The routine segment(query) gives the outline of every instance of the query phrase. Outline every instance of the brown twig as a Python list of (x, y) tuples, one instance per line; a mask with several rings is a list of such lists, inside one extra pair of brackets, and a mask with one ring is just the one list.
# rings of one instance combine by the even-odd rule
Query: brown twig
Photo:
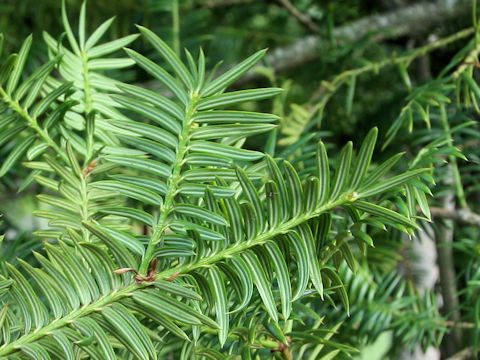
[(89, 164), (87, 168), (86, 166), (83, 170), (84, 177), (87, 177), (94, 169), (98, 164), (99, 163), (95, 160), (92, 160)]
[(305, 14), (300, 11), (288, 0), (278, 0), (279, 3), (303, 26), (312, 32), (316, 33), (320, 33), (320, 28), (313, 22), (310, 16)]
[(152, 261), (147, 275), (145, 276), (140, 275), (136, 268), (122, 268), (114, 270), (114, 273), (119, 274), (123, 274), (128, 272), (132, 272), (135, 274), (136, 284), (140, 284), (144, 282), (152, 282), (156, 280), (158, 272), (157, 273), (156, 268), (158, 263), (158, 259), (156, 258), (152, 260)]
[(164, 280), (170, 282), (172, 281), (181, 274), (179, 273), (181, 272), (176, 272), (176, 273), (169, 277)]
[(276, 348), (273, 348), (269, 351), (274, 352), (279, 352), (284, 360), (293, 360), (292, 354), (290, 351), (289, 347), (291, 343), (291, 338), (288, 336), (286, 337), (287, 343), (285, 344), (280, 341), (273, 338), (270, 338), (271, 341), (276, 341), (278, 345)]

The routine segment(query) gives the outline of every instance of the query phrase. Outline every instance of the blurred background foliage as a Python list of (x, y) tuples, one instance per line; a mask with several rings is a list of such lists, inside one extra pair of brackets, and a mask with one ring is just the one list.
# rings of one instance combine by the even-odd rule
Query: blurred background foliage
[[(277, 57), (267, 57), (262, 66), (244, 82), (237, 84), (239, 88), (275, 85), (287, 90), (272, 103), (260, 103), (261, 110), (244, 105), (247, 109), (272, 111), (282, 117), (278, 136), (260, 136), (248, 141), (248, 147), (264, 149), (265, 143), (276, 142), (276, 154), (284, 154), (300, 168), (310, 166), (302, 163), (302, 153), (308, 153), (320, 138), (326, 143), (332, 156), (350, 139), (359, 144), (371, 127), (379, 126), (379, 146), (373, 157), (382, 161), (401, 150), (407, 153), (406, 160), (397, 165), (397, 173), (412, 168), (419, 162), (438, 163), (435, 172), (436, 187), (432, 187), (432, 197), (426, 199), (435, 210), (433, 223), (425, 224), (425, 233), (437, 241), (452, 228), (453, 232), (448, 242), (429, 250), (397, 233), (378, 231), (372, 234), (376, 245), (364, 259), (360, 275), (367, 279), (363, 283), (352, 279), (346, 268), (343, 275), (352, 304), (352, 318), (347, 318), (341, 308), (329, 313), (319, 304), (312, 303), (311, 307), (332, 324), (344, 320), (346, 330), (335, 340), (356, 346), (373, 342), (382, 334), (379, 350), (371, 353), (382, 354), (386, 345), (391, 358), (403, 356), (404, 342), (434, 344), (452, 354), (465, 348), (477, 353), (480, 333), (480, 273), (479, 216), (480, 185), (479, 181), (480, 135), (478, 124), (478, 105), (480, 90), (476, 87), (478, 44), (472, 32), (449, 41), (440, 40), (472, 26), (472, 2), (449, 0), (425, 2), (402, 0), (295, 0), (97, 0), (87, 2), (88, 25), (92, 31), (108, 17), (117, 17), (105, 41), (136, 32), (135, 23), (146, 26), (163, 38), (178, 52), (187, 47), (195, 55), (201, 46), (208, 55), (207, 63), (211, 69), (222, 59), (224, 69), (262, 48), (269, 48)], [(60, 0), (0, 0), (0, 32), (5, 34), (5, 52), (17, 52), (25, 37), (32, 32), (35, 39), (29, 66), (33, 69), (46, 60), (42, 38), (43, 30), (57, 38), (61, 37)], [(4, 214), (1, 232), (7, 234), (0, 246), (0, 259), (15, 263), (15, 257), (26, 258), (41, 246), (30, 233), (40, 226), (30, 213), (36, 208), (35, 189), (29, 188), (20, 194), (14, 193), (25, 174), (20, 170), (0, 179), (0, 212)], [(434, 258), (429, 269), (418, 270), (415, 265), (426, 261), (422, 252), (439, 250), (446, 247), (453, 249), (453, 269), (458, 288), (452, 290), (437, 279), (431, 288), (438, 296), (444, 319), (437, 312), (436, 297), (426, 298), (414, 306), (418, 311), (412, 319), (402, 318), (424, 286), (421, 279), (425, 274), (448, 265)], [(412, 30), (398, 31), (388, 26), (389, 18), (385, 17), (386, 25), (349, 41), (339, 41), (336, 29), (356, 29), (369, 24), (373, 17), (389, 14), (408, 15), (403, 9), (423, 5), (446, 10), (432, 13), (431, 25), (420, 27), (409, 18), (401, 19)], [(301, 59), (304, 48), (288, 47), (311, 37), (322, 42), (315, 55), (304, 59), (294, 66), (280, 66), (274, 61), (291, 52)], [(140, 69), (132, 68), (114, 75), (120, 80), (157, 88)], [(475, 83), (462, 82), (450, 76), (467, 59), (470, 63), (466, 72)], [(75, 29), (82, 0), (66, 0), (69, 16)], [(452, 308), (442, 308), (443, 291), (453, 292), (459, 303)], [(160, 61), (142, 40), (137, 39), (131, 47)], [(440, 343), (444, 333), (452, 335), (456, 329), (462, 330), (461, 338)], [(365, 71), (341, 78), (344, 71), (366, 67)], [(425, 332), (426, 342), (412, 337), (419, 328)], [(440, 45), (423, 53), (414, 51), (440, 41)], [(440, 163), (455, 158), (454, 170)], [(462, 218), (457, 210), (468, 210), (469, 218)], [(399, 62), (395, 61), (404, 54), (416, 54)], [(441, 108), (445, 110), (448, 122), (443, 122)], [(396, 132), (386, 133), (396, 123)], [(450, 181), (458, 170), (458, 181)], [(8, 150), (0, 155), (0, 161), (7, 156)]]
[[(270, 0), (121, 0), (116, 1), (98, 0), (87, 3), (90, 29), (94, 29), (108, 17), (115, 16), (115, 21), (108, 34), (109, 38), (114, 39), (137, 31), (134, 24), (141, 24), (153, 30), (175, 48), (186, 48), (194, 52), (200, 47), (204, 48), (210, 68), (223, 59), (223, 66), (228, 66), (259, 49), (264, 48), (274, 49), (291, 44), (314, 33), (289, 12), (282, 1)], [(284, 106), (289, 109), (291, 103), (303, 104), (309, 102), (322, 80), (328, 80), (345, 70), (354, 68), (390, 57), (428, 42), (428, 32), (392, 38), (380, 43), (370, 40), (377, 35), (373, 32), (353, 43), (339, 45), (333, 35), (334, 29), (376, 14), (381, 14), (418, 2), (401, 0), (393, 1), (380, 0), (372, 1), (351, 0), (331, 1), (299, 0), (290, 3), (314, 25), (317, 34), (324, 40), (326, 45), (315, 60), (281, 73), (274, 73), (275, 64), (265, 63), (264, 76), (257, 78), (257, 83), (264, 84), (271, 82), (285, 86), (284, 82), (290, 79), (288, 99)], [(322, 127), (333, 130), (335, 139), (361, 139), (372, 125), (372, 119), (382, 119), (386, 126), (379, 129), (385, 131), (388, 127), (388, 121), (396, 117), (409, 90), (403, 84), (397, 69), (393, 67), (379, 74), (367, 74), (356, 84), (355, 101), (352, 108), (345, 105), (348, 92), (340, 92), (329, 105), (328, 119)], [(23, 40), (31, 32), (37, 40), (42, 39), (42, 32), (46, 31), (57, 38), (61, 35), (60, 2), (56, 0), (24, 0), (20, 1), (2, 0), (0, 4), (0, 30), (6, 34), (6, 51), (16, 51)], [(437, 51), (431, 65), (431, 74), (438, 74), (448, 62), (452, 55), (469, 40), (465, 39)], [(435, 28), (433, 39), (453, 33), (471, 24), (470, 16), (460, 16)], [(81, 0), (68, 0), (67, 5), (72, 23), (75, 28)], [(123, 80), (143, 81), (147, 76), (137, 70), (122, 72)], [(412, 66), (411, 80), (414, 84), (425, 80), (420, 66)], [(131, 46), (145, 53), (145, 45), (140, 39)], [(45, 45), (40, 41), (35, 41), (36, 54), (46, 54), (39, 49)]]

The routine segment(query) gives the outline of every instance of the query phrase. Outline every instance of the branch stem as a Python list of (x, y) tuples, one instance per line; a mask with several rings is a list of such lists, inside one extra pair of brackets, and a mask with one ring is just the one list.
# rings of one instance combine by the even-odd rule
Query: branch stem
[(179, 0), (172, 0), (171, 6), (172, 18), (172, 37), (173, 49), (177, 56), (180, 56), (180, 30), (179, 9)]
[(8, 104), (11, 110), (12, 110), (21, 116), (27, 123), (34, 130), (64, 161), (68, 162), (68, 158), (64, 151), (62, 151), (55, 141), (51, 138), (47, 131), (41, 128), (38, 123), (36, 118), (31, 117), (27, 110), (21, 107), (19, 103), (12, 98), (1, 86), (0, 88), (0, 95), (4, 102)]
[[(449, 164), (451, 167), (451, 171), (454, 178), (454, 183), (455, 185), (457, 198), (462, 209), (463, 208), (468, 208), (468, 206), (460, 174), (456, 157), (450, 154), (449, 159)], [(444, 105), (440, 105), (440, 115), (443, 128), (446, 137), (448, 146), (453, 147), (453, 140), (451, 136), (450, 127), (446, 110)]]
[[(339, 45), (354, 43), (372, 34), (372, 41), (376, 42), (397, 37), (422, 33), (438, 24), (444, 24), (451, 19), (457, 19), (461, 15), (469, 16), (471, 12), (471, 1), (454, 0), (450, 1), (439, 0), (435, 2), (416, 2), (412, 5), (406, 6), (387, 13), (371, 15), (332, 29), (332, 36)], [(275, 72), (296, 68), (305, 63), (321, 57), (325, 49), (329, 47), (329, 40), (317, 35), (310, 35), (289, 45), (272, 50), (266, 57), (266, 61), (274, 67)], [(262, 77), (252, 69), (240, 80), (245, 83)]]
[(295, 7), (290, 0), (278, 0), (278, 1), (296, 20), (303, 26), (309, 30), (314, 33), (318, 33), (320, 32), (320, 28), (314, 23), (310, 17), (310, 16), (304, 14)]
[(187, 106), (186, 114), (184, 119), (182, 131), (179, 137), (179, 143), (177, 147), (176, 156), (173, 166), (173, 172), (167, 182), (168, 189), (167, 190), (164, 203), (160, 209), (160, 216), (155, 227), (140, 266), (139, 271), (140, 275), (145, 275), (149, 268), (150, 263), (153, 259), (156, 248), (160, 242), (168, 226), (168, 218), (174, 207), (174, 199), (177, 192), (179, 183), (181, 176), (181, 171), (183, 163), (187, 150), (187, 144), (189, 136), (192, 119), (196, 111), (196, 107), (198, 98), (198, 93), (192, 93)]
[(319, 105), (324, 107), (331, 97), (341, 86), (349, 81), (352, 77), (356, 77), (363, 74), (372, 72), (377, 73), (384, 68), (389, 66), (403, 64), (407, 66), (415, 59), (425, 55), (439, 48), (468, 37), (474, 32), (474, 28), (466, 28), (454, 34), (413, 50), (401, 56), (393, 56), (390, 58), (374, 63), (369, 64), (358, 68), (345, 71), (335, 76), (331, 82), (324, 81), (316, 92), (311, 96), (310, 102), (314, 102), (324, 95)]
[(471, 211), (471, 210), (467, 208), (463, 209), (457, 209), (451, 210), (439, 207), (430, 207), (430, 210), (433, 217), (448, 219), (453, 220), (460, 223), (480, 227), (480, 214), (475, 213)]
[[(334, 201), (328, 202), (311, 212), (306, 213), (301, 216), (288, 220), (281, 225), (259, 235), (255, 238), (248, 241), (233, 244), (232, 246), (217, 253), (200, 259), (195, 263), (176, 267), (160, 272), (157, 276), (158, 279), (167, 279), (175, 274), (184, 274), (203, 267), (207, 267), (218, 262), (232, 257), (253, 247), (264, 244), (275, 237), (286, 233), (295, 227), (306, 221), (323, 213), (350, 201), (351, 194), (344, 194)], [(135, 292), (152, 285), (148, 282), (143, 282), (139, 284), (130, 284), (109, 294), (105, 295), (99, 299), (72, 312), (62, 318), (56, 319), (47, 325), (19, 338), (0, 348), (0, 357), (9, 355), (18, 350), (22, 345), (37, 341), (55, 331), (72, 323), (77, 319), (99, 311), (108, 306), (130, 296)], [(151, 241), (149, 245), (150, 250), (149, 252), (152, 256), (155, 248)], [(150, 263), (145, 255), (142, 265)], [(174, 187), (172, 181), (172, 190)]]
[(92, 110), (92, 103), (91, 90), (89, 78), (88, 59), (88, 57), (87, 53), (83, 52), (81, 57), (82, 59), (83, 75), (83, 82), (84, 104), (84, 108), (85, 106), (84, 112), (85, 114), (89, 114)]
[(140, 285), (132, 284), (116, 291), (104, 296), (96, 301), (90, 304), (73, 311), (64, 317), (54, 320), (44, 327), (21, 337), (1, 347), (0, 348), (0, 358), (8, 355), (18, 350), (22, 345), (34, 342), (50, 334), (54, 331), (63, 327), (67, 326), (72, 323), (77, 319), (99, 311), (104, 307), (108, 306), (113, 303), (118, 301), (123, 298), (130, 296), (137, 288), (148, 286), (146, 285)]
[[(438, 259), (441, 290), (443, 301), (443, 312), (451, 321), (456, 322), (460, 321), (459, 300), (457, 296), (458, 291), (457, 286), (452, 244), (454, 240), (454, 225), (452, 220), (446, 220), (444, 224), (440, 224), (437, 229), (436, 240), (438, 245)], [(457, 189), (457, 197), (463, 208), (466, 207), (466, 201), (459, 175), (456, 159), (451, 156), (448, 168), (452, 176), (445, 180), (446, 185), (454, 185)], [(447, 356), (457, 352), (462, 340), (462, 329), (458, 328), (452, 328), (451, 333), (444, 337), (444, 342)], [(450, 130), (448, 122), (448, 118), (444, 104), (440, 108), (440, 116), (448, 141), (448, 145), (453, 146), (453, 141), (450, 135)], [(442, 197), (442, 206), (449, 211), (455, 211), (456, 206), (455, 201), (455, 196), (450, 193)]]

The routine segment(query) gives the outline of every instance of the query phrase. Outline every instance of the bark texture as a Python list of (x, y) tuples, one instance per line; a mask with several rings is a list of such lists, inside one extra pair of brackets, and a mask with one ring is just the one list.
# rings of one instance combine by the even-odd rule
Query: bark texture
[[(407, 35), (413, 35), (422, 33), (437, 25), (442, 24), (459, 16), (468, 15), (471, 8), (471, 0), (455, 0), (447, 1), (441, 0), (433, 3), (423, 2), (381, 14), (369, 16), (346, 25), (338, 27), (333, 30), (333, 38), (340, 44), (352, 43), (369, 34), (374, 34), (374, 40), (379, 41), (388, 38), (394, 38)], [(278, 72), (297, 67), (306, 62), (311, 61), (321, 56), (323, 49), (328, 41), (317, 35), (310, 35), (287, 46), (272, 50), (266, 57), (267, 62)], [(244, 77), (242, 81), (250, 81), (260, 76), (253, 70)]]

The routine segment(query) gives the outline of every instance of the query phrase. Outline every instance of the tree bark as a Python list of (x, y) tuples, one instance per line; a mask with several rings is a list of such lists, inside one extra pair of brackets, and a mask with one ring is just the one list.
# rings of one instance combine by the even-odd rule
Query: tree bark
[[(423, 2), (385, 13), (369, 16), (333, 29), (333, 37), (338, 44), (346, 44), (354, 42), (369, 34), (374, 34), (372, 39), (376, 42), (401, 36), (422, 34), (437, 25), (443, 24), (459, 16), (468, 15), (471, 8), (472, 0), (438, 0), (432, 3)], [(314, 60), (322, 55), (322, 51), (330, 42), (318, 35), (310, 35), (289, 45), (271, 50), (266, 57), (266, 61), (276, 72), (280, 72), (298, 67), (307, 62)], [(227, 0), (223, 1), (213, 0), (201, 4), (205, 6), (228, 5), (248, 3), (254, 0)], [(238, 86), (258, 79), (263, 76), (257, 73), (254, 68), (236, 82)], [(159, 89), (159, 81), (150, 81), (142, 84), (145, 88)], [(223, 72), (229, 69), (224, 68)]]
[(431, 213), (434, 218), (440, 218), (449, 219), (454, 221), (460, 223), (468, 225), (472, 225), (480, 227), (480, 215), (473, 212), (469, 208), (461, 209), (456, 209), (452, 210), (443, 208), (435, 207), (430, 208)]
[[(468, 14), (471, 7), (471, 0), (453, 0), (449, 2), (440, 1), (429, 3), (424, 2), (386, 13), (369, 16), (346, 25), (338, 27), (333, 30), (333, 36), (337, 43), (342, 44), (352, 43), (369, 34), (376, 34), (373, 40), (378, 41), (385, 39), (422, 33), (431, 28), (464, 14)], [(297, 67), (322, 55), (322, 50), (328, 41), (317, 35), (311, 35), (297, 41), (290, 45), (272, 50), (266, 57), (266, 61), (278, 72)], [(259, 78), (254, 69), (240, 80), (246, 82)]]
[[(453, 259), (453, 251), (452, 247), (453, 239), (454, 224), (452, 220), (444, 219), (444, 224), (438, 224), (436, 237), (438, 248), (438, 260), (441, 291), (443, 302), (442, 310), (444, 315), (451, 321), (456, 322), (460, 321), (459, 303), (457, 295), (456, 277)], [(450, 356), (457, 352), (461, 345), (461, 329), (456, 327), (452, 327), (450, 332), (444, 337), (443, 344), (445, 344), (445, 355)], [(447, 194), (442, 200), (443, 209), (447, 211), (456, 211), (455, 206), (455, 194)]]

